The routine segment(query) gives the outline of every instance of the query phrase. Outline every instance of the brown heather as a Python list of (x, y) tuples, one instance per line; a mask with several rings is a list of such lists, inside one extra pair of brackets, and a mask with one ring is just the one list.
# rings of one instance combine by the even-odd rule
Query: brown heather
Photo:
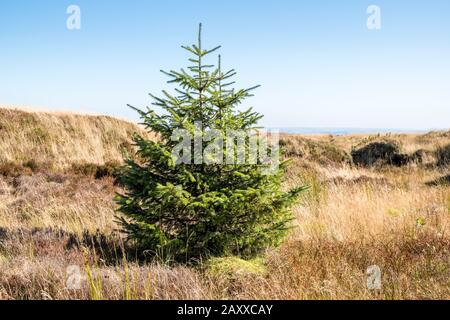
[[(148, 262), (138, 259), (116, 231), (114, 193), (119, 190), (106, 167), (120, 164), (123, 148), (130, 148), (130, 134), (141, 129), (131, 123), (107, 117), (0, 109), (0, 299), (316, 299), (450, 299), (450, 185), (447, 178), (450, 173), (445, 151), (450, 143), (450, 132), (435, 132), (422, 135), (344, 136), (283, 136), (283, 145), (293, 160), (286, 186), (307, 183), (312, 187), (295, 208), (295, 227), (281, 248), (268, 250), (261, 259), (262, 268), (223, 267), (223, 272), (211, 271), (206, 262), (196, 266), (172, 265), (163, 259)], [(423, 149), (429, 158), (421, 163), (413, 161), (404, 167), (379, 166), (360, 168), (351, 165), (349, 155), (352, 147), (386, 139), (395, 141), (407, 155)], [(382, 272), (382, 289), (374, 291), (368, 289), (366, 270), (370, 265), (378, 265)], [(78, 266), (82, 275), (79, 290), (70, 289), (67, 284), (72, 280), (69, 266)]]

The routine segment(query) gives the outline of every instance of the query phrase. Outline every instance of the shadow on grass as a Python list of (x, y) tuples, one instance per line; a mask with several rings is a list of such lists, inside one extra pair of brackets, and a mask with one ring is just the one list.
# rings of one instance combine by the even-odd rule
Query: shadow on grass
[(91, 263), (95, 260), (106, 266), (115, 266), (125, 262), (143, 263), (148, 262), (149, 257), (139, 253), (137, 249), (130, 244), (118, 233), (104, 234), (99, 231), (92, 233), (85, 231), (81, 236), (77, 234), (58, 229), (44, 228), (24, 229), (20, 228), (16, 229), (12, 229), (0, 228), (0, 252), (8, 253), (8, 255), (19, 255), (29, 251), (32, 247), (33, 254), (37, 256), (51, 256), (55, 257), (59, 255), (74, 256), (83, 256)]
[(443, 186), (450, 186), (450, 174), (445, 176), (444, 176), (428, 182), (426, 182), (427, 187), (428, 186), (434, 187)]

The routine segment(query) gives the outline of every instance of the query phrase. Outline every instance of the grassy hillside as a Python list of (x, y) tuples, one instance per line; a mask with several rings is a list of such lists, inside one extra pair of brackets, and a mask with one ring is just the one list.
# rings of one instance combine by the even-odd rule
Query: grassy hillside
[[(112, 118), (65, 114), (39, 113), (0, 109), (0, 299), (214, 299), (218, 298), (265, 299), (450, 299), (450, 178), (449, 156), (450, 132), (439, 132), (422, 135), (342, 136), (283, 136), (281, 144), (293, 161), (285, 186), (308, 184), (312, 186), (295, 208), (295, 227), (281, 248), (268, 250), (264, 256), (254, 261), (242, 261), (236, 258), (217, 259), (199, 267), (173, 266), (163, 259), (142, 264), (116, 231), (114, 193), (120, 190), (109, 174), (93, 175), (89, 165), (102, 166), (109, 162), (120, 162), (122, 146), (129, 148), (130, 134), (141, 129), (135, 125)], [(370, 166), (360, 167), (352, 164), (351, 151), (375, 142), (394, 143), (398, 153), (407, 156), (408, 162), (399, 167), (379, 160)], [(367, 289), (367, 267), (378, 265), (382, 273), (382, 290)], [(81, 274), (79, 286), (69, 286), (74, 270)]]
[(99, 165), (109, 162), (118, 162), (122, 160), (122, 148), (129, 148), (130, 138), (133, 132), (141, 132), (140, 128), (134, 124), (106, 116), (95, 116), (71, 114), (42, 112), (31, 112), (15, 109), (0, 108), (0, 164), (12, 163), (17, 164), (25, 164), (31, 161), (38, 165), (46, 166), (56, 170), (66, 168), (76, 164), (90, 163)]

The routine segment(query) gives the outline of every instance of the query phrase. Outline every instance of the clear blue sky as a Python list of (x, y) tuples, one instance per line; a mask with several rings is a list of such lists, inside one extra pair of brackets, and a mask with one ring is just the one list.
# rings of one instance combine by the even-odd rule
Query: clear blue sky
[[(195, 42), (198, 22), (204, 22), (204, 43), (211, 46), (221, 43), (224, 65), (238, 70), (238, 86), (263, 85), (248, 103), (266, 116), (262, 122), (266, 126), (400, 128), (422, 129), (450, 127), (450, 1), (446, 0), (363, 0), (275, 1), (253, 0), (240, 1), (174, 0), (159, 1), (141, 0), (0, 0), (0, 105), (18, 105), (88, 111), (135, 119), (135, 115), (126, 105), (146, 106), (151, 102), (146, 93), (158, 93), (163, 89), (170, 89), (159, 69), (177, 69), (186, 65), (188, 55), (179, 46)], [(66, 8), (74, 3), (81, 8), (81, 30), (69, 31), (66, 27)], [(368, 15), (365, 10), (371, 3), (381, 8), (381, 31), (369, 30), (366, 26)]]

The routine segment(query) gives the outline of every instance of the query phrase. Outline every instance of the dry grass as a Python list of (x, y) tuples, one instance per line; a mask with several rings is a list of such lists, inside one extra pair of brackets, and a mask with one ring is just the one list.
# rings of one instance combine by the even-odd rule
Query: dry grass
[[(206, 263), (196, 267), (170, 266), (163, 261), (142, 262), (115, 231), (113, 194), (118, 188), (108, 176), (95, 178), (80, 171), (59, 169), (72, 168), (74, 163), (94, 163), (99, 164), (120, 159), (120, 145), (136, 127), (116, 119), (6, 111), (0, 110), (0, 163), (21, 163), (14, 174), (0, 174), (0, 299), (327, 299), (450, 299), (450, 184), (438, 182), (450, 173), (448, 166), (411, 164), (398, 168), (391, 167), (357, 168), (350, 165), (344, 155), (349, 154), (352, 147), (381, 138), (362, 136), (330, 137), (285, 137), (295, 159), (286, 185), (310, 183), (312, 189), (303, 196), (295, 209), (296, 227), (281, 248), (268, 250), (254, 269), (247, 262), (244, 269), (234, 266), (236, 258), (222, 265), (230, 270), (213, 269)], [(412, 153), (419, 149), (433, 151), (450, 143), (450, 135), (442, 132), (423, 135), (393, 135), (388, 137), (399, 142), (403, 152)], [(367, 278), (366, 269), (372, 265), (378, 265), (382, 272), (382, 290), (369, 290), (366, 285)], [(50, 169), (33, 170), (22, 163), (31, 160), (53, 164)], [(32, 139), (35, 128), (43, 128), (42, 141)], [(77, 284), (76, 271), (80, 272), (79, 288)], [(106, 141), (108, 136), (114, 137), (112, 144)], [(294, 153), (296, 146), (301, 146), (301, 152)]]
[(45, 174), (39, 173), (31, 176), (23, 175), (13, 178), (0, 176), (0, 227), (11, 229), (54, 228), (81, 234), (85, 231), (95, 232), (97, 229), (108, 234), (117, 227), (112, 220), (114, 213), (113, 195), (116, 190), (110, 177), (100, 180), (95, 180), (89, 177), (57, 174)]

